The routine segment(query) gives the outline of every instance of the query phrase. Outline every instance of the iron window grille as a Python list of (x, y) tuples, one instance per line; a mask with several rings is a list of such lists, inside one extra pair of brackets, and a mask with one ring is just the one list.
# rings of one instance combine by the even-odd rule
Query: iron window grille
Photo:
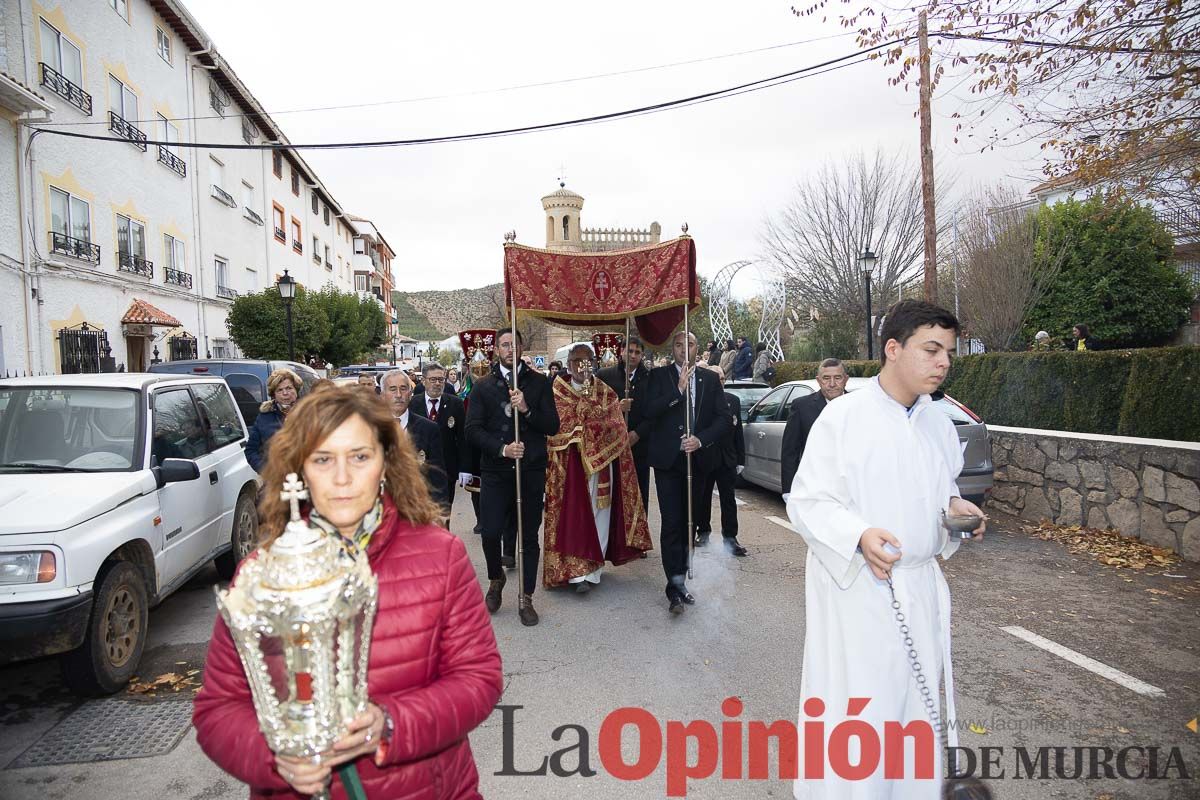
[(176, 285), (188, 289), (193, 288), (193, 278), (191, 274), (186, 272), (173, 269), (168, 267), (164, 271), (164, 283)]
[(211, 106), (220, 116), (224, 117), (226, 110), (230, 105), (231, 101), (228, 94), (215, 81), (210, 79), (210, 102)]
[(129, 142), (143, 151), (147, 151), (146, 134), (130, 122), (123, 118), (114, 111), (109, 111), (109, 129), (119, 137)]
[(216, 290), (217, 297), (232, 300), (238, 298), (238, 293), (234, 290), (228, 287), (217, 285)]
[(184, 161), (173, 153), (166, 147), (166, 146), (158, 145), (158, 161), (174, 171), (182, 177), (186, 177), (186, 165)]
[(90, 117), (92, 113), (92, 98), (90, 94), (45, 63), (40, 63), (41, 73), (41, 85), (49, 89), (78, 108)]
[(137, 256), (129, 252), (118, 252), (118, 267), (119, 271), (127, 272), (148, 278), (153, 278), (154, 269), (151, 261)]
[[(260, 226), (266, 225), (264, 219), (249, 207), (244, 207), (245, 216), (251, 221)], [(278, 237), (282, 232), (277, 229), (276, 234)]]
[(63, 255), (96, 264), (100, 263), (101, 247), (88, 241), (54, 231), (50, 231), (51, 253)]
[(168, 342), (169, 359), (172, 361), (194, 359), (198, 358), (198, 351), (196, 338), (186, 334), (169, 337)]
[(106, 331), (91, 328), (88, 323), (84, 322), (77, 327), (61, 329), (58, 334), (62, 370), (62, 374), (95, 374), (100, 372), (102, 354), (110, 353)]
[(212, 196), (232, 208), (237, 208), (238, 204), (232, 195), (219, 186), (212, 184)]

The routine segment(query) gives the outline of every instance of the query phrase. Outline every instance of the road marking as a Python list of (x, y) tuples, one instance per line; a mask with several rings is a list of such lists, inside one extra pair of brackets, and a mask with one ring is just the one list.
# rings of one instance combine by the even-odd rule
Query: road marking
[(772, 522), (793, 532), (796, 532), (794, 528), (789, 521), (776, 516), (766, 516), (765, 519)]
[(1118, 684), (1132, 691), (1145, 696), (1158, 697), (1165, 697), (1165, 691), (1109, 666), (1018, 626), (1005, 626), (1001, 630)]

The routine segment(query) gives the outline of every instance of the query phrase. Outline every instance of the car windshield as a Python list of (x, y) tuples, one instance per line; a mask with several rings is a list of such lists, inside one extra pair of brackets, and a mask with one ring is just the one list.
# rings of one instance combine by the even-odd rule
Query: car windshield
[(134, 390), (97, 388), (20, 387), (16, 388), (0, 388), (0, 474), (46, 472), (97, 472), (128, 471), (135, 468), (138, 393)]
[(764, 387), (748, 387), (728, 386), (724, 387), (726, 391), (738, 397), (741, 407), (741, 413), (742, 421), (745, 422), (752, 407), (772, 389), (768, 386)]

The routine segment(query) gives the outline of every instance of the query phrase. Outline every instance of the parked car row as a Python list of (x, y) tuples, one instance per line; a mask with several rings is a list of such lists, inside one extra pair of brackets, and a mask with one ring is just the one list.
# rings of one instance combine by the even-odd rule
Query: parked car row
[[(816, 380), (786, 382), (769, 391), (751, 408), (743, 409), (746, 464), (741, 476), (743, 480), (776, 492), (789, 491), (781, 486), (781, 455), (784, 430), (793, 401), (819, 391)], [(964, 466), (958, 480), (959, 490), (965, 498), (980, 505), (993, 486), (994, 465), (992, 461), (990, 440), (985, 423), (968, 408), (948, 395), (943, 395), (934, 401), (936, 407), (954, 422), (963, 450)], [(864, 386), (870, 378), (849, 378), (846, 391), (854, 391)]]

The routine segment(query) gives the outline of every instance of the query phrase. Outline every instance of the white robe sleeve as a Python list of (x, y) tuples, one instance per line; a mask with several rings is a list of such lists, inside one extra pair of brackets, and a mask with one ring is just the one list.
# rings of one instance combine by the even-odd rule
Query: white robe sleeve
[(958, 437), (957, 430), (953, 423), (949, 423), (943, 438), (943, 446), (946, 457), (947, 475), (947, 485), (944, 491), (944, 502), (948, 505), (950, 498), (962, 496), (956, 482), (964, 466), (963, 446)]
[(800, 533), (812, 553), (843, 590), (851, 585), (865, 563), (863, 556), (857, 550), (862, 534), (870, 525), (853, 510), (846, 479), (845, 447), (841, 441), (842, 431), (823, 413), (814, 424), (807, 440), (804, 455), (794, 478), (787, 504), (789, 518), (796, 531)]

